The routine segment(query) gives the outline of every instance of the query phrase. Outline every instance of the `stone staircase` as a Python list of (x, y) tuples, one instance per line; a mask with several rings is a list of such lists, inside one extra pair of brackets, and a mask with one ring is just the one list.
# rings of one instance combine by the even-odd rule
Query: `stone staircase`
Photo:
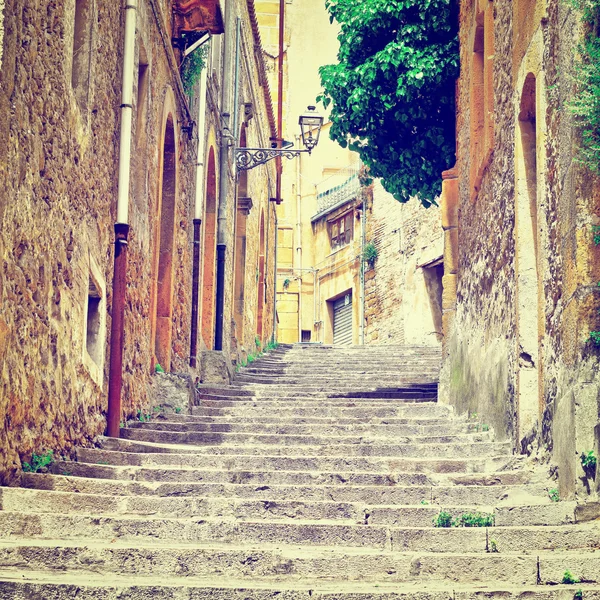
[[(554, 486), (512, 452), (509, 443), (497, 442), (485, 425), (454, 417), (451, 408), (436, 403), (436, 382), (440, 358), (436, 350), (413, 347), (339, 348), (313, 346), (282, 346), (239, 372), (232, 386), (201, 386), (189, 414), (159, 414), (149, 422), (129, 422), (120, 439), (100, 438), (96, 448), (79, 448), (76, 461), (57, 461), (51, 473), (23, 474), (21, 488), (0, 488), (0, 600), (188, 600), (199, 599), (276, 600), (306, 599), (351, 600), (378, 599), (462, 600), (479, 598), (600, 599), (600, 522), (585, 522), (586, 511), (572, 502), (551, 502), (547, 489)], [(456, 519), (482, 511), (494, 516), (493, 526), (440, 528), (433, 525), (442, 510)], [(561, 584), (567, 571), (582, 583)]]

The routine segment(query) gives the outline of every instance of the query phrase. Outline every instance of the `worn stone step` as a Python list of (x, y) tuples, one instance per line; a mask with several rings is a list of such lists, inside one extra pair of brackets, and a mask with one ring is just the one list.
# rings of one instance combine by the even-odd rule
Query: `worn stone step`
[(400, 527), (384, 525), (346, 523), (322, 518), (318, 521), (293, 519), (251, 521), (217, 517), (189, 518), (171, 518), (151, 516), (32, 513), (0, 511), (0, 539), (9, 539), (112, 540), (182, 544), (210, 543), (214, 542), (234, 544), (284, 544), (288, 545), (362, 547), (401, 552), (451, 553), (460, 548), (461, 552), (477, 554), (488, 552), (491, 539), (499, 553), (528, 553), (547, 550), (591, 550), (600, 546), (600, 524), (590, 524), (569, 526), (444, 528), (424, 527)]
[[(391, 443), (394, 437), (369, 435), (343, 436), (276, 434), (235, 433), (225, 432), (165, 431), (151, 428), (152, 424), (145, 424), (150, 426), (143, 426), (121, 429), (121, 438), (158, 443), (183, 444), (194, 444), (200, 446), (227, 446), (231, 448), (250, 446), (257, 447), (251, 454), (270, 453), (271, 446), (289, 446), (289, 453), (298, 453), (300, 447), (328, 447), (323, 453), (341, 455), (347, 452), (353, 455), (381, 455), (386, 456), (431, 458), (437, 456), (446, 456), (450, 458), (463, 458), (496, 456), (509, 454), (512, 450), (511, 444), (486, 441), (465, 441), (458, 443), (450, 441), (441, 441), (429, 442), (432, 438), (415, 439), (398, 437), (396, 444)], [(353, 450), (352, 446), (360, 447)]]
[[(209, 416), (215, 414), (259, 417), (259, 415), (291, 417), (330, 417), (381, 418), (390, 417), (410, 419), (438, 419), (451, 416), (451, 409), (447, 406), (436, 404), (409, 404), (399, 406), (391, 402), (386, 402), (381, 405), (366, 404), (362, 406), (352, 402), (337, 402), (330, 404), (316, 402), (309, 404), (303, 404), (299, 402), (295, 405), (284, 402), (262, 400), (253, 402), (221, 402), (203, 401), (201, 405), (193, 407), (192, 415)], [(216, 409), (224, 412), (211, 412), (206, 409)]]
[[(146, 466), (165, 466), (226, 469), (278, 469), (289, 470), (370, 471), (388, 474), (408, 465), (396, 451), (397, 448), (410, 448), (410, 446), (347, 446), (335, 444), (331, 446), (297, 446), (270, 447), (256, 446), (215, 446), (200, 447), (199, 452), (178, 454), (174, 453), (121, 452), (102, 449), (77, 449), (77, 457), (80, 462), (95, 464)], [(433, 459), (429, 464), (421, 461), (428, 456), (424, 450), (419, 464), (427, 464), (433, 472), (444, 472), (457, 467), (448, 459)], [(478, 444), (464, 444), (465, 448), (477, 448)], [(473, 451), (474, 455), (482, 458), (486, 454)], [(56, 468), (69, 467), (68, 462)], [(415, 459), (420, 455), (415, 452)], [(426, 449), (428, 445), (421, 445)]]
[[(56, 473), (68, 476), (145, 481), (151, 481), (233, 483), (252, 483), (259, 485), (391, 485), (413, 481), (418, 473), (483, 472), (489, 464), (492, 469), (495, 462), (492, 458), (487, 460), (443, 461), (436, 459), (429, 464), (427, 469), (422, 468), (426, 461), (408, 462), (398, 460), (394, 471), (373, 472), (353, 470), (346, 472), (338, 470), (332, 471), (289, 470), (251, 469), (255, 462), (245, 457), (234, 464), (241, 464), (240, 470), (217, 468), (218, 456), (211, 463), (215, 468), (202, 468), (167, 466), (163, 467), (151, 467), (96, 465), (87, 463), (58, 461), (53, 467)], [(299, 458), (296, 463), (290, 463), (286, 460), (281, 460), (280, 464), (294, 466), (300, 469), (305, 459)], [(262, 463), (256, 461), (257, 468), (262, 464), (266, 467), (274, 465), (280, 461), (266, 461)], [(356, 459), (356, 464), (368, 468), (369, 462)], [(355, 462), (348, 458), (346, 463), (350, 468)]]
[(299, 423), (294, 420), (272, 419), (271, 423), (261, 420), (249, 421), (245, 419), (215, 421), (215, 419), (202, 421), (198, 420), (160, 418), (147, 422), (128, 422), (128, 428), (139, 427), (165, 431), (185, 431), (227, 433), (251, 433), (259, 431), (264, 434), (317, 435), (371, 434), (375, 436), (388, 436), (410, 438), (411, 441), (426, 443), (445, 443), (465, 441), (487, 441), (492, 439), (492, 431), (476, 432), (467, 424), (438, 426), (437, 431), (425, 431), (424, 427), (392, 422), (368, 423), (353, 420), (349, 423), (341, 423), (334, 420), (324, 423)]
[[(494, 435), (489, 426), (461, 420), (435, 419), (408, 420), (390, 417), (386, 418), (376, 418), (294, 417), (264, 416), (258, 417), (240, 417), (233, 415), (221, 415), (207, 416), (170, 413), (161, 415), (149, 422), (154, 423), (158, 422), (195, 424), (223, 429), (230, 427), (229, 431), (242, 427), (256, 427), (265, 426), (265, 433), (276, 427), (300, 427), (302, 431), (316, 433), (320, 431), (330, 431), (334, 429), (352, 428), (378, 431), (386, 428), (396, 431), (398, 435), (413, 436), (450, 436), (470, 434), (485, 436)], [(128, 426), (136, 422), (130, 421)]]
[[(25, 474), (22, 481), (24, 487), (42, 490), (120, 496), (128, 495), (191, 498), (195, 497), (257, 499), (268, 501), (309, 501), (359, 502), (368, 505), (419, 505), (423, 502), (443, 506), (460, 505), (493, 505), (504, 502), (509, 504), (507, 511), (517, 501), (529, 502), (536, 497), (542, 502), (547, 500), (547, 493), (544, 485), (532, 484), (473, 486), (441, 485), (424, 474), (403, 475), (395, 485), (391, 479), (388, 485), (355, 486), (333, 485), (257, 485), (249, 483), (162, 482), (102, 479), (44, 474)], [(540, 505), (538, 513), (543, 517), (545, 507)]]
[(224, 544), (199, 544), (180, 546), (146, 545), (139, 541), (134, 543), (86, 541), (82, 543), (50, 540), (23, 542), (0, 541), (0, 562), (3, 571), (76, 571), (83, 575), (88, 573), (148, 577), (187, 575), (206, 577), (249, 578), (255, 581), (265, 578), (276, 578), (280, 581), (310, 579), (330, 581), (342, 578), (349, 581), (385, 583), (389, 582), (487, 584), (531, 585), (560, 583), (566, 568), (587, 583), (598, 583), (600, 578), (600, 552), (544, 552), (528, 554), (478, 553), (401, 553), (365, 548), (317, 547), (306, 553), (306, 547), (275, 547), (265, 544), (258, 547), (234, 547)]
[[(533, 600), (572, 600), (574, 593), (572, 585), (523, 587), (501, 586), (447, 586), (415, 584), (404, 584), (400, 589), (397, 584), (348, 582), (342, 581), (330, 584), (320, 581), (303, 581), (288, 583), (279, 581), (233, 580), (229, 578), (202, 578), (187, 576), (184, 581), (176, 577), (112, 577), (110, 583), (102, 576), (90, 574), (83, 577), (69, 573), (57, 574), (44, 571), (21, 573), (9, 570), (0, 571), (0, 588), (3, 600), (65, 600), (75, 598), (79, 600), (162, 600), (397, 600), (475, 600), (483, 597), (510, 600), (527, 598)], [(586, 600), (600, 600), (600, 585), (578, 584)]]
[[(6, 488), (0, 491), (0, 510), (28, 513), (75, 513), (101, 515), (149, 515), (157, 517), (221, 517), (250, 520), (262, 519), (345, 520), (350, 522), (401, 527), (429, 527), (442, 509), (456, 518), (463, 514), (482, 510), (479, 505), (456, 506), (447, 504), (443, 506), (430, 503), (425, 498), (430, 498), (430, 489), (412, 490), (414, 503), (401, 506), (387, 505), (367, 505), (363, 502), (342, 502), (304, 499), (300, 500), (280, 499), (276, 500), (244, 499), (225, 497), (168, 497), (134, 496), (64, 492), (19, 488)], [(528, 505), (488, 507), (487, 512), (494, 515), (496, 526), (533, 525), (563, 525), (575, 522), (575, 502)], [(483, 500), (494, 503), (499, 500), (490, 495)], [(424, 504), (418, 504), (419, 497)]]

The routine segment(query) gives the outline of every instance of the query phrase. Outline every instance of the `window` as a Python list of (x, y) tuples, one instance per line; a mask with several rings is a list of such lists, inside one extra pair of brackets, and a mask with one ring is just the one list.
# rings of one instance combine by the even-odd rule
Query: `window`
[(311, 340), (311, 331), (309, 330), (302, 330), (301, 333), (301, 339), (302, 343), (309, 343)]
[(147, 55), (143, 43), (140, 42), (139, 56), (138, 77), (136, 112), (136, 135), (138, 140), (143, 136), (145, 129), (147, 99), (149, 84), (149, 67)]
[(105, 285), (101, 273), (94, 260), (90, 256), (90, 268), (86, 293), (84, 300), (83, 326), (84, 328), (83, 363), (94, 381), (101, 387), (103, 383), (103, 370), (105, 354), (106, 322), (106, 298)]
[(100, 343), (101, 317), (100, 306), (102, 298), (97, 286), (91, 277), (89, 281), (87, 315), (86, 340), (86, 348), (89, 356), (97, 365), (101, 364), (104, 349)]
[(329, 223), (330, 231), (330, 238), (332, 250), (345, 245), (349, 244), (353, 236), (353, 214), (351, 212)]

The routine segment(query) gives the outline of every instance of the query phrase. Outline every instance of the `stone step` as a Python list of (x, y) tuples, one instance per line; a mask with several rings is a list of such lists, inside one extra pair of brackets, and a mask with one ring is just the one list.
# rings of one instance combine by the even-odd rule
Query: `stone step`
[[(452, 414), (449, 407), (437, 404), (417, 404), (397, 405), (391, 402), (375, 405), (370, 403), (360, 406), (353, 402), (318, 403), (303, 403), (299, 401), (296, 405), (284, 402), (262, 400), (250, 402), (221, 402), (203, 401), (201, 405), (192, 408), (192, 415), (209, 416), (218, 415), (253, 416), (258, 419), (261, 415), (283, 417), (329, 417), (352, 418), (389, 418), (387, 417), (410, 419), (437, 419), (448, 417)], [(216, 410), (222, 412), (210, 412)]]
[(158, 419), (147, 422), (140, 422), (132, 421), (127, 424), (127, 429), (150, 429), (158, 431), (242, 434), (283, 435), (302, 437), (340, 436), (357, 435), (364, 438), (392, 438), (396, 443), (411, 444), (460, 444), (476, 442), (491, 442), (493, 438), (493, 432), (465, 432), (467, 428), (463, 426), (463, 432), (450, 432), (422, 435), (420, 426), (411, 427), (406, 425), (363, 423), (342, 424), (338, 423), (322, 424), (270, 423), (263, 423), (259, 422), (249, 423), (245, 420), (236, 422), (204, 423), (195, 421)]
[[(422, 474), (401, 476), (399, 483), (384, 486), (378, 485), (365, 486), (329, 485), (257, 485), (249, 483), (165, 482), (103, 479), (45, 474), (24, 474), (22, 486), (32, 489), (80, 494), (125, 496), (146, 496), (176, 498), (216, 498), (265, 500), (269, 502), (292, 501), (308, 501), (357, 502), (367, 505), (419, 505), (423, 502), (443, 506), (466, 505), (490, 506), (505, 502), (503, 509), (510, 510), (516, 502), (548, 501), (545, 486), (536, 484), (499, 484), (483, 486), (468, 486), (452, 485), (451, 481), (441, 484)], [(540, 519), (546, 510), (542, 504), (539, 509)]]
[[(430, 497), (430, 489), (407, 490), (407, 497), (413, 491), (414, 503), (401, 506), (393, 505), (367, 505), (363, 502), (322, 501), (306, 499), (299, 500), (279, 499), (275, 500), (243, 499), (224, 497), (173, 497), (129, 496), (51, 491), (21, 488), (4, 488), (0, 494), (0, 510), (34, 513), (105, 515), (149, 515), (155, 517), (195, 517), (210, 518), (221, 517), (229, 519), (248, 520), (267, 519), (333, 520), (355, 523), (401, 527), (429, 527), (442, 509), (456, 518), (463, 514), (482, 511), (481, 504), (460, 506), (431, 504), (423, 499), (424, 504), (419, 504), (416, 499)], [(491, 507), (484, 511), (494, 515), (496, 527), (522, 525), (562, 525), (574, 523), (576, 506), (574, 502)], [(499, 499), (490, 495), (483, 499), (494, 503)]]
[[(254, 393), (262, 392), (263, 394), (300, 396), (312, 394), (330, 394), (337, 393), (339, 398), (343, 392), (373, 392), (375, 398), (409, 398), (421, 391), (423, 387), (429, 390), (434, 378), (430, 377), (424, 377), (418, 381), (413, 378), (396, 377), (389, 385), (379, 381), (375, 377), (371, 379), (363, 378), (360, 383), (342, 380), (333, 386), (330, 379), (321, 381), (310, 382), (304, 381), (280, 381), (271, 380), (247, 382), (234, 380), (230, 387), (222, 389), (239, 390)], [(390, 396), (392, 392), (397, 392), (397, 396)]]
[[(251, 452), (257, 454), (262, 452), (268, 455), (271, 446), (310, 447), (327, 447), (324, 453), (342, 455), (347, 451), (354, 455), (377, 455), (403, 457), (419, 457), (430, 458), (443, 455), (452, 458), (486, 457), (510, 454), (513, 446), (507, 442), (474, 441), (467, 440), (459, 442), (447, 441), (453, 438), (428, 438), (416, 439), (396, 437), (397, 444), (391, 443), (390, 436), (364, 434), (351, 436), (333, 435), (312, 436), (308, 435), (279, 434), (233, 433), (227, 432), (167, 431), (152, 428), (152, 423), (121, 430), (121, 438), (158, 443), (183, 444), (195, 444), (201, 446), (227, 446), (232, 448), (245, 446), (264, 447)], [(298, 449), (289, 451), (298, 454)], [(359, 447), (352, 450), (352, 446)]]
[[(57, 461), (53, 467), (55, 473), (69, 476), (142, 481), (234, 483), (252, 483), (260, 485), (379, 485), (410, 484), (417, 473), (473, 473), (488, 470), (498, 470), (495, 466), (500, 466), (500, 459), (449, 461), (435, 459), (429, 462), (423, 461), (405, 461), (397, 460), (394, 471), (380, 472), (359, 471), (357, 467), (349, 471), (301, 470), (307, 459), (277, 458), (272, 461), (261, 457), (255, 461), (250, 457), (242, 457), (236, 460), (232, 457), (213, 457), (205, 468), (167, 466), (163, 467), (150, 467), (99, 465), (67, 461)], [(364, 459), (348, 459), (338, 462), (323, 459), (318, 465), (327, 466), (340, 466), (345, 465), (349, 468), (361, 466), (367, 469), (371, 463)], [(231, 463), (240, 465), (239, 470), (224, 470), (222, 465), (229, 459)], [(295, 467), (300, 470), (285, 470), (277, 469), (276, 464)]]
[[(185, 587), (182, 586), (182, 579), (172, 576), (165, 578), (126, 576), (112, 576), (109, 584), (104, 577), (91, 573), (83, 577), (68, 573), (59, 573), (28, 570), (26, 574), (8, 570), (0, 571), (0, 589), (5, 600), (65, 600), (75, 598), (81, 600), (165, 600), (378, 600), (479, 600), (482, 596), (507, 600), (527, 598), (531, 600), (572, 600), (574, 593), (573, 586), (564, 585), (517, 587), (496, 585), (492, 587), (462, 586), (431, 586), (420, 584), (403, 584), (400, 590), (397, 584), (348, 582), (343, 581), (330, 584), (320, 581), (303, 581), (295, 583), (259, 581), (246, 579), (236, 580), (214, 577), (209, 578), (185, 577)], [(592, 584), (578, 584), (575, 589), (581, 589), (586, 600), (600, 600), (600, 586)]]
[(328, 519), (312, 520), (288, 519), (251, 521), (219, 517), (185, 518), (170, 518), (145, 515), (119, 515), (115, 516), (74, 514), (31, 513), (0, 511), (0, 540), (45, 540), (49, 539), (111, 541), (177, 544), (217, 543), (240, 544), (283, 544), (287, 545), (370, 548), (395, 552), (451, 553), (459, 549), (464, 553), (485, 553), (489, 551), (490, 540), (494, 540), (499, 553), (525, 553), (553, 550), (592, 550), (600, 546), (600, 525), (595, 523), (569, 526), (436, 528), (432, 526), (424, 527), (400, 527), (372, 524), (368, 518), (365, 524), (345, 523)]
[(182, 431), (248, 433), (260, 430), (266, 434), (317, 435), (334, 435), (352, 433), (360, 434), (371, 433), (375, 436), (390, 436), (410, 438), (414, 442), (433, 443), (460, 441), (469, 439), (473, 441), (491, 441), (493, 435), (491, 431), (475, 431), (474, 426), (462, 423), (437, 425), (426, 429), (427, 426), (411, 425), (391, 419), (380, 422), (368, 422), (347, 418), (345, 422), (335, 419), (323, 422), (313, 418), (311, 424), (294, 419), (257, 419), (250, 421), (245, 418), (224, 420), (212, 419), (187, 419), (185, 415), (173, 415), (181, 418), (160, 417), (144, 423), (133, 421), (128, 422), (128, 429), (146, 426), (153, 429), (165, 431)]
[[(263, 416), (259, 418), (248, 416), (241, 417), (224, 415), (205, 416), (195, 415), (170, 413), (157, 415), (149, 423), (176, 423), (197, 424), (201, 426), (212, 427), (233, 431), (246, 427), (264, 426), (266, 432), (276, 427), (298, 427), (307, 432), (334, 431), (334, 429), (354, 428), (358, 431), (363, 429), (368, 430), (375, 430), (387, 428), (394, 431), (399, 435), (411, 436), (478, 435), (483, 436), (494, 435), (487, 424), (484, 429), (481, 424), (460, 420), (437, 419), (411, 420), (391, 417), (383, 418), (375, 418), (296, 417)], [(137, 421), (129, 421), (128, 427), (132, 426)]]
[[(393, 450), (396, 446), (347, 446), (335, 445), (324, 447), (297, 447), (267, 448), (259, 446), (200, 447), (201, 452), (188, 453), (130, 452), (115, 451), (104, 449), (92, 449), (78, 448), (77, 453), (78, 461), (92, 464), (194, 467), (224, 469), (274, 469), (293, 470), (368, 471), (388, 473), (400, 470), (400, 466), (410, 466), (411, 462), (405, 460)], [(445, 467), (451, 469), (455, 463), (448, 459), (438, 459), (436, 453), (432, 455), (430, 462), (423, 462), (428, 455), (424, 452), (413, 457), (419, 460), (419, 466), (425, 465), (435, 472), (444, 472)], [(473, 451), (473, 455), (481, 459), (484, 454)], [(478, 444), (460, 446), (466, 448), (477, 448)], [(493, 460), (498, 460), (498, 455), (489, 454)], [(60, 463), (68, 468), (70, 462)], [(488, 444), (491, 450), (495, 449), (494, 445)], [(398, 448), (411, 448), (407, 445)], [(430, 446), (422, 445), (426, 449)]]
[(295, 581), (310, 579), (329, 581), (340, 579), (361, 582), (411, 582), (417, 584), (483, 584), (496, 586), (502, 584), (517, 586), (560, 583), (567, 569), (588, 584), (598, 583), (600, 578), (600, 552), (536, 552), (529, 554), (489, 553), (484, 551), (474, 554), (456, 551), (451, 553), (429, 552), (406, 553), (385, 551), (367, 548), (316, 547), (307, 553), (305, 547), (286, 546), (276, 547), (262, 543), (260, 547), (244, 546), (232, 547), (226, 544), (146, 545), (139, 541), (132, 545), (117, 541), (111, 542), (95, 541), (78, 542), (43, 540), (23, 542), (0, 541), (0, 562), (3, 574), (47, 570), (51, 572), (76, 571), (82, 575), (103, 573), (113, 575), (148, 577), (179, 576), (241, 578), (259, 581), (264, 578)]

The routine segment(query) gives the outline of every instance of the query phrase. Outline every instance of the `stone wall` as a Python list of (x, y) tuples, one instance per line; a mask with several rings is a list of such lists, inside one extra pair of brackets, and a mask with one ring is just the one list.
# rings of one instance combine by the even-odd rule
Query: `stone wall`
[[(598, 449), (597, 436), (599, 384), (596, 377), (597, 353), (586, 340), (597, 319), (598, 291), (596, 287), (599, 266), (591, 240), (591, 225), (600, 219), (598, 191), (590, 174), (574, 161), (576, 130), (567, 106), (572, 87), (570, 75), (574, 58), (573, 40), (577, 38), (577, 16), (567, 4), (557, 1), (472, 0), (461, 4), (460, 24), (461, 62), (463, 66), (458, 86), (457, 196), (458, 234), (457, 239), (456, 314), (445, 332), (448, 352), (443, 371), (444, 396), (460, 412), (477, 413), (479, 420), (494, 427), (497, 437), (512, 440), (517, 451), (538, 454), (545, 460), (552, 460), (563, 498), (583, 490), (578, 456), (583, 450)], [(471, 165), (481, 159), (481, 149), (474, 141), (486, 119), (491, 119), (490, 147), (474, 180)], [(484, 52), (483, 63), (478, 65), (471, 59), (478, 51), (477, 40), (493, 36), (493, 53)], [(478, 84), (489, 79), (491, 99)], [(482, 112), (482, 107), (492, 105), (493, 113)]]
[[(111, 320), (114, 234), (117, 183), (121, 77), (124, 23), (121, 3), (105, 0), (82, 0), (75, 11), (75, 0), (34, 0), (23, 5), (19, 0), (6, 0), (0, 92), (0, 181), (5, 191), (0, 199), (0, 437), (0, 479), (8, 481), (32, 452), (69, 453), (73, 445), (87, 444), (105, 429)], [(191, 312), (192, 245), (196, 167), (197, 131), (191, 136), (181, 128), (193, 119), (177, 71), (177, 60), (171, 48), (170, 2), (150, 0), (141, 3), (138, 11), (130, 201), (130, 227), (126, 294), (122, 413), (124, 421), (150, 405), (149, 386), (156, 361), (167, 371), (188, 371)], [(266, 333), (272, 330), (274, 211), (269, 209), (267, 173), (263, 170), (251, 183), (257, 206), (265, 209), (267, 282), (268, 291), (263, 320)], [(233, 274), (235, 173), (229, 168), (225, 313), (223, 369), (230, 356)], [(222, 63), (216, 62), (209, 84), (205, 150), (215, 149), (218, 178)], [(259, 77), (247, 3), (241, 1), (234, 7), (243, 20), (246, 57), (241, 60), (245, 102)], [(253, 100), (256, 129), (268, 131), (267, 105), (263, 94)], [(249, 228), (251, 263), (256, 260), (257, 216)], [(256, 281), (248, 276), (249, 297), (256, 297)]]
[(405, 204), (400, 203), (384, 190), (378, 180), (374, 185), (368, 205), (366, 242), (375, 244), (378, 255), (372, 268), (365, 268), (365, 344), (414, 344), (439, 345), (442, 331), (441, 316), (441, 268), (437, 265), (442, 257), (443, 245), (440, 211), (436, 206), (426, 209), (414, 199)]

